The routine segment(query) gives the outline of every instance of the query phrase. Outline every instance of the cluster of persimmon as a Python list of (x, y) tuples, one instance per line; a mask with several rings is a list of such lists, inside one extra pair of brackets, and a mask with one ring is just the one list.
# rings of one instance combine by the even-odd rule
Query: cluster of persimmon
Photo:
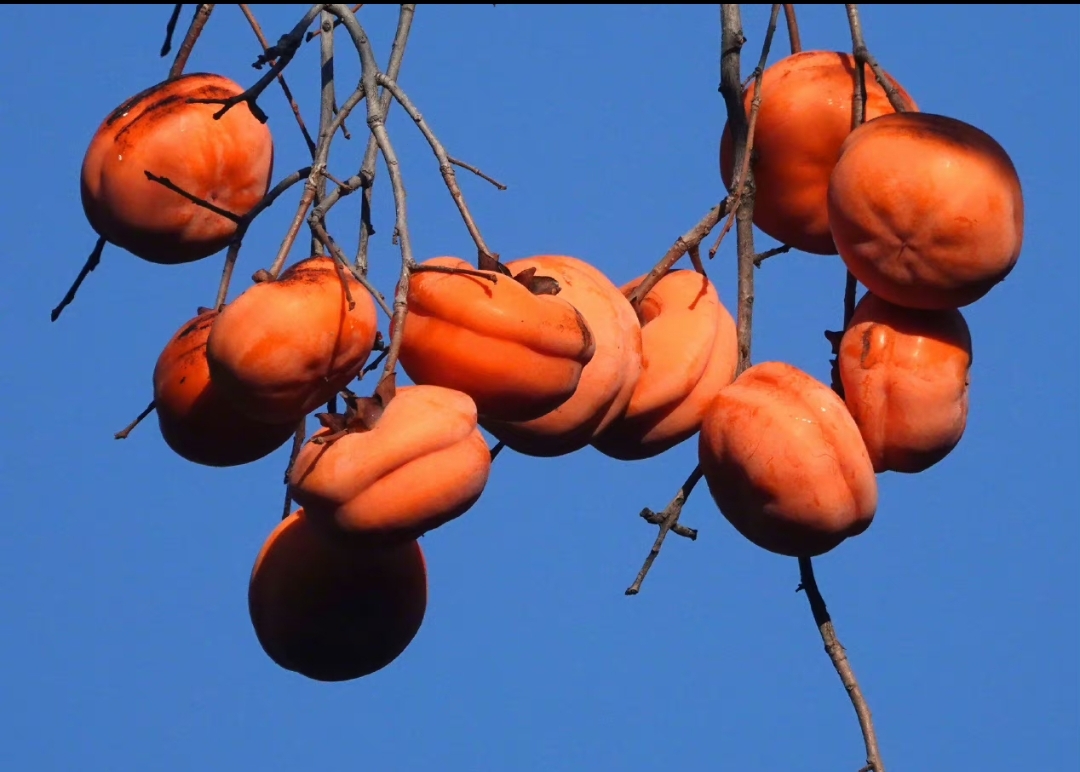
[[(1020, 251), (1023, 209), (1018, 179), (1007, 155), (989, 136), (959, 121), (917, 112), (910, 96), (893, 84), (911, 111), (894, 114), (884, 90), (869, 80), (865, 124), (852, 131), (855, 74), (850, 55), (813, 51), (790, 57), (764, 72), (755, 141), (756, 223), (764, 232), (802, 251), (838, 255), (869, 289), (841, 342), (838, 362), (845, 398), (805, 373), (779, 361), (759, 364), (739, 374), (735, 322), (705, 274), (671, 269), (636, 299), (644, 275), (620, 287), (594, 266), (572, 256), (542, 255), (506, 262), (438, 257), (422, 263), (409, 278), (404, 326), (387, 332), (400, 340), (399, 363), (415, 385), (398, 387), (391, 373), (366, 398), (349, 390), (379, 342), (375, 301), (346, 265), (319, 254), (294, 264), (276, 278), (260, 271), (253, 286), (219, 309), (203, 309), (168, 341), (153, 372), (154, 398), (161, 434), (172, 451), (195, 463), (223, 467), (255, 462), (288, 443), (310, 413), (342, 396), (345, 411), (317, 413), (321, 426), (299, 449), (286, 478), (298, 508), (267, 537), (249, 579), (249, 610), (257, 639), (276, 664), (317, 680), (346, 680), (377, 672), (401, 654), (417, 634), (427, 609), (427, 570), (418, 538), (468, 512), (485, 490), (492, 461), (481, 427), (510, 449), (535, 457), (558, 457), (590, 447), (624, 462), (653, 458), (696, 435), (704, 478), (720, 511), (750, 542), (782, 555), (817, 556), (867, 528), (877, 510), (877, 471), (921, 472), (944, 457), (960, 441), (967, 415), (971, 338), (958, 308), (981, 297), (1010, 271)], [(242, 94), (241, 86), (217, 75), (195, 74), (168, 80), (132, 97), (107, 117), (92, 141), (82, 169), (83, 206), (100, 236), (153, 263), (180, 264), (216, 254), (233, 240), (238, 226), (192, 197), (243, 217), (269, 190), (274, 153), (270, 133), (243, 104), (214, 119), (222, 100)], [(720, 148), (723, 178), (731, 186), (733, 149), (726, 129)]]

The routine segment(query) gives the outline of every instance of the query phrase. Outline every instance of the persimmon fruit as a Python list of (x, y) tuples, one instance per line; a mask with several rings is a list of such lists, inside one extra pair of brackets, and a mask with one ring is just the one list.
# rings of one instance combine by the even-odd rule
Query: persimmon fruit
[(186, 460), (209, 466), (224, 467), (246, 464), (264, 457), (283, 445), (295, 432), (295, 424), (268, 424), (252, 420), (241, 412), (220, 391), (211, 380), (206, 356), (207, 340), (219, 312), (206, 310), (180, 328), (162, 350), (153, 372), (153, 389), (155, 409), (162, 437), (171, 449)]
[[(495, 280), (467, 274), (418, 271), (410, 276), (407, 313), (401, 337), (400, 364), (415, 383), (442, 386), (469, 394), (481, 415), (507, 420), (526, 420), (542, 416), (571, 398), (586, 365), (592, 360), (596, 347), (594, 336), (581, 313), (559, 295), (538, 294), (512, 277), (485, 271)], [(468, 262), (454, 257), (436, 257), (422, 264), (476, 272)]]
[(972, 342), (968, 326), (959, 309), (919, 310), (896, 306), (869, 293), (862, 298), (841, 341), (838, 363), (847, 405), (863, 437), (875, 471), (921, 472), (945, 458), (960, 441), (966, 426), (969, 404), (969, 372), (972, 360)]
[(165, 178), (192, 195), (240, 217), (248, 213), (268, 191), (272, 174), (274, 150), (270, 130), (243, 104), (231, 108), (217, 121), (213, 117), (222, 105), (190, 103), (188, 99), (227, 99), (245, 91), (234, 81), (216, 74), (194, 73), (163, 81), (126, 100), (106, 117), (91, 140), (81, 169), (81, 195), (85, 214), (95, 231), (112, 243), (154, 264), (180, 264), (202, 259), (223, 249), (235, 235), (236, 223), (147, 178), (146, 172)]
[(275, 281), (256, 283), (225, 307), (211, 329), (207, 346), (207, 357), (213, 382), (243, 412), (256, 420), (272, 423), (294, 423), (333, 396), (358, 375), (375, 345), (377, 318), (373, 297), (348, 271), (340, 268), (332, 257), (316, 256), (294, 264)]
[(829, 183), (828, 208), (832, 233), (841, 256), (851, 273), (878, 297), (901, 306), (920, 309), (962, 308), (984, 296), (1010, 273), (1019, 258), (1023, 238), (1024, 206), (1020, 181), (1009, 155), (994, 139), (980, 129), (950, 117), (924, 113), (907, 113), (882, 116), (861, 126), (846, 139)]
[(417, 541), (376, 548), (329, 538), (309, 521), (302, 508), (289, 515), (274, 529), (259, 552), (250, 577), (248, 597), (249, 613), (257, 639), (265, 652), (278, 666), (317, 681), (334, 682), (356, 679), (380, 671), (401, 655), (417, 634), (425, 617), (428, 591), (426, 562)]
[[(643, 370), (625, 409), (591, 444), (607, 456), (622, 460), (637, 460), (653, 457), (686, 440), (699, 430), (707, 408), (717, 393), (734, 380), (738, 359), (735, 321), (721, 301), (715, 287), (706, 276), (690, 270), (674, 270), (663, 276), (641, 301), (640, 308)], [(621, 288), (628, 299), (646, 277), (641, 276)]]
[[(814, 254), (831, 255), (838, 253), (829, 226), (827, 196), (830, 174), (839, 157), (842, 144), (854, 125), (853, 104), (857, 86), (855, 61), (851, 54), (831, 51), (804, 51), (781, 59), (764, 71), (754, 136), (752, 166), (756, 190), (753, 222), (766, 234), (797, 249)], [(870, 69), (866, 68), (866, 121), (894, 111), (883, 88), (877, 82)], [(722, 179), (730, 191), (735, 176), (733, 143), (730, 126), (726, 124), (721, 138), (720, 161)], [(887, 76), (910, 110), (917, 109), (915, 102), (891, 76)], [(745, 92), (744, 103), (748, 116), (756, 92), (753, 81)]]
[(481, 415), (481, 424), (508, 447), (524, 454), (542, 457), (563, 455), (584, 448), (624, 410), (630, 399), (641, 372), (641, 334), (640, 325), (630, 303), (622, 293), (602, 272), (580, 259), (561, 255), (541, 255), (508, 262), (505, 267), (516, 275), (526, 272), (555, 279), (561, 289), (558, 297), (571, 304), (583, 317), (595, 341), (595, 353), (585, 367), (571, 397), (549, 412), (532, 420), (518, 422), (500, 421)]
[[(478, 500), (487, 482), (491, 464), (489, 449), (477, 426), (476, 404), (465, 393), (437, 386), (421, 385), (401, 388), (386, 402), (380, 395), (352, 404), (349, 415), (323, 417), (325, 425), (303, 446), (288, 476), (290, 491), (295, 501), (304, 508), (312, 522), (330, 532), (379, 541), (401, 541), (415, 538), (463, 514)], [(336, 433), (332, 442), (323, 442)]]
[(720, 391), (708, 409), (699, 436), (699, 461), (711, 495), (724, 517), (746, 538), (759, 547), (781, 555), (807, 557), (821, 555), (868, 528), (876, 512), (878, 493), (874, 469), (858, 427), (843, 402), (831, 389), (799, 369), (782, 362), (765, 362), (746, 369), (733, 383)]

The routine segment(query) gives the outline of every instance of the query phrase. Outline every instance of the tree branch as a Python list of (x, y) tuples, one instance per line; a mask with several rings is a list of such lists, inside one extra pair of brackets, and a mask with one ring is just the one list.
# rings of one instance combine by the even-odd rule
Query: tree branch
[(100, 236), (76, 278), (60, 302), (51, 312), (51, 321), (55, 322), (64, 310), (75, 298), (77, 292), (88, 275), (98, 267), (104, 247), (107, 242), (104, 236)]
[(667, 535), (671, 531), (692, 540), (696, 540), (697, 531), (678, 524), (682, 509), (688, 497), (704, 474), (698, 465), (691, 473), (672, 500), (662, 512), (657, 513), (645, 507), (639, 515), (648, 522), (659, 526), (659, 532), (645, 560), (634, 581), (625, 591), (625, 595), (630, 596), (638, 594), (645, 578), (659, 554)]
[(801, 39), (799, 29), (793, 4), (783, 4), (783, 8), (787, 25), (791, 55), (802, 51)]
[(175, 30), (184, 3), (176, 3), (174, 7), (166, 27), (166, 34), (164, 42), (160, 51), (160, 56), (164, 57), (170, 52), (172, 45), (172, 41)]
[[(216, 4), (199, 4), (185, 37), (179, 49), (169, 72), (169, 79), (177, 78), (182, 74), (195, 44), (207, 22)], [(167, 29), (168, 37), (166, 41), (166, 45), (171, 45), (171, 31)], [(179, 14), (179, 4), (174, 11), (174, 19)], [(168, 51), (163, 46), (162, 57)], [(171, 25), (175, 28), (175, 21)]]

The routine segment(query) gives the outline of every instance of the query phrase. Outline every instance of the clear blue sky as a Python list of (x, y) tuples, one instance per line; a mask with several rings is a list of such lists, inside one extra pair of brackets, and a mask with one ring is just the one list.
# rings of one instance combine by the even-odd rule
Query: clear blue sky
[[(247, 579), (257, 550), (279, 517), (286, 449), (247, 467), (221, 471), (192, 465), (169, 452), (151, 419), (121, 443), (111, 437), (149, 401), (155, 357), (179, 325), (214, 298), (221, 258), (175, 268), (149, 265), (113, 247), (58, 323), (47, 319), (96, 239), (81, 211), (77, 179), (85, 147), (102, 118), (126, 97), (164, 78), (170, 61), (157, 58), (169, 6), (68, 6), (47, 13), (26, 5), (0, 9), (0, 159), (7, 279), (2, 285), (0, 484), (8, 510), (0, 546), (0, 769), (18, 771), (179, 770), (852, 770), (862, 765), (861, 740), (850, 704), (826, 656), (797, 582), (796, 561), (761, 552), (737, 535), (700, 488), (684, 512), (699, 541), (670, 540), (639, 597), (623, 597), (656, 532), (636, 517), (642, 506), (663, 507), (696, 461), (696, 440), (651, 461), (624, 465), (591, 450), (553, 461), (500, 455), (485, 494), (471, 512), (424, 539), (432, 586), (427, 619), (410, 649), (386, 670), (354, 683), (320, 685), (278, 668), (260, 651), (246, 608)], [(1012, 276), (966, 313), (975, 344), (970, 422), (952, 456), (922, 475), (880, 477), (880, 509), (871, 530), (817, 561), (818, 579), (872, 707), (889, 770), (1066, 770), (1080, 764), (1078, 701), (1078, 282), (1076, 221), (1079, 208), (1077, 6), (865, 6), (862, 15), (870, 48), (926, 111), (948, 114), (984, 128), (1010, 152), (1023, 182), (1027, 211), (1024, 251)], [(717, 6), (420, 6), (400, 80), (451, 151), (510, 185), (504, 193), (462, 174), (463, 187), (487, 240), (505, 258), (554, 251), (587, 259), (620, 284), (642, 273), (723, 194), (716, 154), (725, 112), (717, 92), (719, 19)], [(821, 331), (839, 324), (844, 273), (839, 259), (793, 254), (769, 261), (758, 273), (754, 360), (783, 359), (827, 379), (829, 350)], [(420, 133), (396, 109), (389, 120), (408, 185), (413, 239), (418, 257), (474, 252)], [(253, 83), (258, 47), (236, 6), (219, 5), (188, 66)], [(242, 252), (236, 291), (273, 256), (299, 194), (291, 192), (252, 230)], [(277, 177), (305, 165), (306, 150), (276, 85), (261, 99), (277, 141)], [(373, 278), (388, 292), (398, 267), (385, 169), (378, 182)], [(843, 7), (798, 6), (805, 48), (848, 48)], [(305, 46), (286, 73), (309, 123), (317, 124), (318, 45)], [(381, 62), (388, 54), (397, 8), (377, 5), (361, 11)], [(271, 41), (292, 27), (304, 7), (254, 6)], [(734, 308), (734, 241), (708, 266), (725, 302)], [(357, 170), (364, 139), (336, 143), (330, 168), (342, 178)], [(746, 7), (747, 59), (756, 60), (769, 6)], [(330, 228), (352, 249), (358, 200), (331, 213)], [(351, 88), (358, 68), (342, 34), (339, 76)], [(773, 60), (787, 52), (782, 30)]]

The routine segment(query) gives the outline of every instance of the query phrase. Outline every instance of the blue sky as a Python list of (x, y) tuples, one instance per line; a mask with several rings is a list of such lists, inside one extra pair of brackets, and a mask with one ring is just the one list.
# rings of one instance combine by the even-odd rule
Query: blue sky
[[(85, 147), (101, 119), (125, 98), (165, 77), (170, 61), (157, 58), (169, 6), (67, 6), (54, 13), (17, 5), (0, 9), (0, 137), (8, 280), (0, 286), (2, 320), (0, 479), (9, 514), (0, 544), (1, 767), (12, 770), (579, 770), (857, 770), (864, 758), (857, 724), (797, 586), (797, 563), (753, 548), (722, 519), (702, 485), (685, 509), (684, 522), (701, 530), (697, 543), (671, 539), (638, 597), (623, 597), (655, 534), (636, 513), (664, 506), (696, 461), (696, 440), (648, 462), (618, 463), (590, 449), (558, 460), (501, 454), (482, 499), (468, 514), (424, 539), (431, 584), (428, 615), (413, 645), (391, 667), (358, 682), (320, 685), (278, 668), (261, 652), (247, 617), (246, 584), (257, 549), (278, 520), (287, 448), (245, 468), (199, 468), (170, 453), (151, 419), (121, 443), (111, 439), (150, 399), (153, 362), (177, 327), (214, 298), (221, 257), (182, 267), (151, 266), (114, 247), (56, 325), (47, 318), (96, 240), (81, 211), (77, 179)], [(1014, 273), (965, 314), (975, 340), (971, 413), (965, 438), (946, 460), (919, 476), (881, 475), (879, 511), (870, 530), (816, 561), (818, 578), (873, 711), (886, 763), (895, 771), (1069, 769), (1080, 763), (1078, 699), (1078, 278), (1075, 224), (1080, 205), (1078, 7), (868, 5), (862, 17), (869, 46), (925, 111), (947, 114), (985, 129), (1010, 152), (1023, 183), (1027, 213), (1024, 249)], [(642, 273), (723, 194), (716, 153), (724, 116), (718, 83), (719, 14), (716, 6), (420, 6), (400, 80), (450, 151), (508, 184), (504, 193), (462, 174), (462, 186), (488, 243), (506, 259), (552, 251), (587, 259), (620, 284)], [(840, 259), (794, 253), (768, 261), (758, 272), (754, 359), (782, 359), (826, 380), (829, 351), (821, 330), (839, 325), (844, 272)], [(389, 120), (408, 188), (413, 241), (418, 257), (475, 253), (420, 133), (396, 109)], [(188, 66), (253, 83), (258, 46), (236, 6), (217, 8)], [(299, 194), (294, 192), (256, 223), (244, 245), (233, 296), (273, 257)], [(305, 165), (306, 150), (277, 87), (261, 99), (276, 139), (276, 177)], [(382, 168), (376, 194), (372, 277), (387, 292), (397, 272), (389, 188)], [(849, 47), (843, 7), (797, 5), (806, 49)], [(310, 44), (285, 71), (309, 124), (317, 125), (318, 44)], [(360, 114), (349, 122), (356, 138), (335, 144), (330, 167), (341, 178), (357, 170), (365, 140)], [(394, 6), (372, 6), (360, 14), (384, 62), (397, 17)], [(734, 311), (734, 239), (708, 267), (725, 303)], [(304, 6), (255, 7), (270, 40), (292, 28)], [(764, 34), (768, 5), (745, 6), (748, 75)], [(330, 214), (330, 228), (351, 249), (359, 204), (352, 200)], [(354, 85), (358, 68), (341, 34), (341, 89)], [(781, 30), (771, 62), (787, 52)]]

